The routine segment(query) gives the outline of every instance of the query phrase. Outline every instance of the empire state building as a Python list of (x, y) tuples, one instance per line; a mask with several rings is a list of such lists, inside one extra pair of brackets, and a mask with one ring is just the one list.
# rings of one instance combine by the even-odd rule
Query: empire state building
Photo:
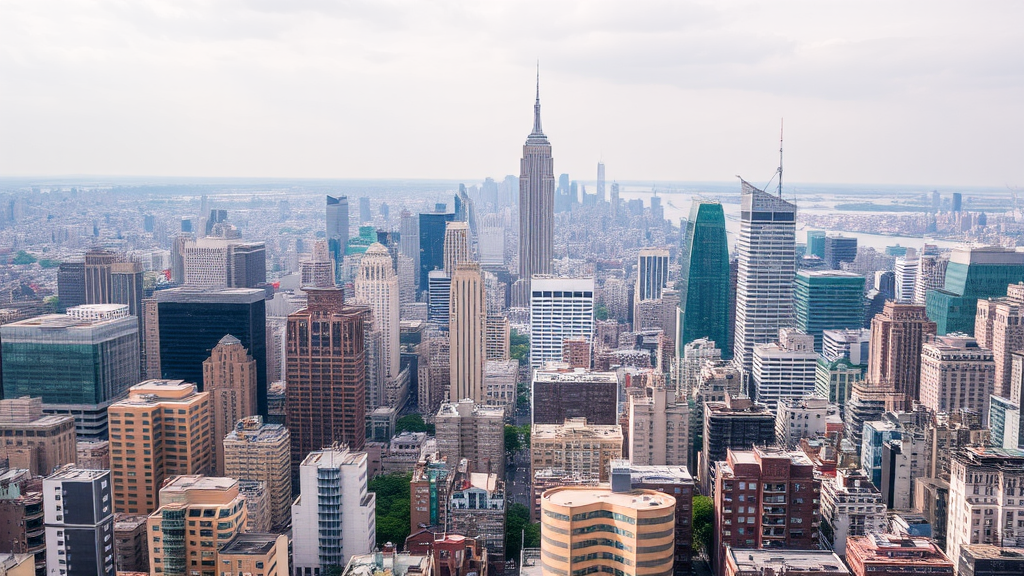
[(519, 279), (528, 286), (532, 276), (536, 274), (550, 274), (552, 270), (553, 242), (554, 196), (555, 182), (550, 144), (541, 127), (538, 74), (537, 97), (534, 108), (534, 122), (533, 129), (525, 143), (521, 162), (519, 207), (520, 221), (519, 250)]

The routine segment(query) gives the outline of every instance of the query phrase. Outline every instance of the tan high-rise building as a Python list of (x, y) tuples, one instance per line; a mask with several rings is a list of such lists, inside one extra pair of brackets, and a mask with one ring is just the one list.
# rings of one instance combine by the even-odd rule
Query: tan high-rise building
[(335, 275), (334, 270), (334, 262), (331, 260), (327, 241), (322, 239), (315, 243), (310, 259), (300, 263), (301, 281), (301, 286), (307, 286), (325, 288), (333, 287)]
[(215, 458), (215, 475), (224, 475), (224, 451), (222, 441), (240, 419), (253, 415), (257, 412), (256, 400), (257, 376), (256, 362), (237, 338), (226, 334), (213, 349), (210, 357), (203, 362), (204, 391), (210, 394), (213, 406), (213, 446)]
[(468, 397), (477, 403), (484, 403), (483, 377), (486, 358), (486, 300), (483, 280), (478, 263), (468, 262), (459, 264), (452, 278), (450, 293), (449, 324), (450, 348), (450, 384), (449, 399), (456, 402)]
[(552, 274), (554, 211), (554, 193), (555, 183), (551, 145), (543, 132), (541, 124), (538, 75), (537, 97), (534, 107), (534, 119), (533, 128), (524, 145), (519, 182), (519, 277), (521, 286), (514, 298), (522, 301), (519, 305), (526, 305), (529, 300), (529, 286), (535, 274)]
[(366, 390), (366, 368), (364, 343), (365, 323), (369, 321), (370, 311), (367, 307), (346, 305), (341, 289), (308, 289), (307, 294), (307, 307), (288, 316), (286, 347), (286, 425), (291, 434), (293, 476), (297, 473), (298, 467), (309, 453), (338, 442), (347, 443), (352, 450), (361, 450), (365, 442)]
[(470, 261), (470, 249), (469, 230), (468, 223), (463, 221), (452, 221), (446, 223), (443, 248), (444, 260), (444, 271), (447, 276), (452, 277), (460, 264)]
[(547, 468), (561, 469), (573, 475), (597, 477), (603, 482), (609, 481), (609, 463), (615, 459), (621, 459), (623, 454), (623, 437), (621, 425), (590, 425), (585, 418), (569, 418), (562, 424), (534, 424), (531, 433), (531, 460), (532, 472)]
[(690, 445), (689, 432), (689, 409), (685, 399), (677, 400), (674, 390), (659, 385), (647, 387), (645, 396), (629, 396), (629, 458), (632, 464), (640, 466), (664, 465), (673, 466), (688, 466), (687, 458)]
[(239, 482), (232, 478), (184, 475), (174, 478), (159, 490), (160, 507), (149, 516), (147, 523), (149, 538), (149, 555), (152, 575), (163, 574), (191, 574), (197, 576), (217, 576), (221, 570), (217, 564), (217, 552), (244, 531), (248, 518), (244, 497), (239, 490)]
[(1011, 392), (1012, 353), (1024, 349), (1024, 305), (1007, 298), (998, 299), (979, 299), (977, 303), (977, 313), (975, 327), (975, 337), (979, 346), (992, 351), (995, 364), (995, 394), (1004, 398), (1010, 398)]
[(627, 474), (621, 491), (603, 487), (569, 486), (548, 489), (541, 497), (541, 574), (548, 576), (597, 573), (603, 571), (621, 574), (673, 574), (676, 500), (673, 496), (653, 490), (630, 490), (630, 479)]
[(468, 398), (455, 403), (442, 403), (435, 420), (437, 448), (439, 455), (450, 463), (456, 463), (463, 459), (468, 460), (468, 472), (495, 473), (500, 478), (504, 477), (505, 467), (504, 426), (504, 410), (500, 407), (477, 404)]
[(174, 380), (149, 380), (132, 387), (128, 398), (112, 405), (108, 409), (113, 496), (116, 512), (133, 514), (154, 512), (158, 505), (158, 492), (166, 479), (179, 475), (204, 474), (213, 469), (213, 443), (212, 403), (209, 392), (197, 392), (195, 384)]
[(260, 481), (264, 483), (270, 496), (271, 524), (275, 527), (284, 527), (290, 519), (292, 497), (290, 435), (287, 428), (279, 424), (265, 424), (261, 416), (250, 416), (241, 420), (236, 424), (235, 429), (224, 438), (224, 475), (233, 478)]
[(923, 345), (921, 356), (920, 387), (920, 403), (935, 412), (952, 412), (964, 409), (981, 414), (983, 426), (988, 424), (989, 400), (994, 391), (995, 362), (991, 351), (980, 347), (973, 337), (948, 335), (936, 337)]
[(288, 553), (289, 547), (288, 537), (282, 534), (250, 533), (245, 533), (238, 535), (229, 543), (217, 552), (218, 566), (233, 567), (228, 573), (253, 574), (261, 574), (265, 576), (290, 576), (288, 561), (289, 557)]
[(506, 361), (510, 359), (510, 323), (506, 315), (499, 313), (487, 314), (486, 325), (486, 360)]
[(398, 378), (400, 368), (399, 286), (392, 259), (386, 247), (379, 243), (374, 243), (367, 250), (360, 261), (359, 272), (354, 282), (355, 302), (371, 308), (374, 329), (381, 333), (382, 342), (381, 359), (385, 379)]
[(143, 300), (143, 314), (144, 354), (143, 379), (160, 379), (161, 373), (158, 302), (152, 298)]
[(35, 476), (46, 476), (65, 464), (75, 464), (77, 453), (74, 417), (69, 415), (44, 415), (41, 398), (21, 397), (23, 398), (0, 400), (0, 457), (6, 460), (10, 469), (27, 469)]
[(925, 307), (911, 304), (901, 304), (890, 301), (885, 304), (884, 310), (872, 319), (869, 359), (868, 381), (879, 386), (893, 389), (904, 397), (905, 406), (899, 409), (909, 409), (919, 397), (919, 379), (921, 364), (921, 351), (926, 335), (934, 335), (936, 331), (936, 324), (928, 319), (925, 313)]

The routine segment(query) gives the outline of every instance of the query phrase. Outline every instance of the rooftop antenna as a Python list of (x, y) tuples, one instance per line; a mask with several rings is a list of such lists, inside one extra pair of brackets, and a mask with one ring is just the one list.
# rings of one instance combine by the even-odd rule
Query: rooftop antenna
[(778, 184), (777, 189), (778, 197), (782, 198), (783, 170), (783, 137), (784, 119), (780, 119), (780, 158), (778, 170)]

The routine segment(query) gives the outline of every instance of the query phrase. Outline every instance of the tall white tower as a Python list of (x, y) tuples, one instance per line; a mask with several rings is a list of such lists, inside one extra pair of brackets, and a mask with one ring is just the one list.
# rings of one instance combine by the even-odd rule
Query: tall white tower
[(395, 273), (391, 257), (386, 247), (379, 243), (374, 243), (367, 250), (360, 262), (359, 272), (354, 282), (355, 301), (361, 304), (368, 305), (371, 309), (375, 329), (381, 332), (383, 342), (381, 358), (384, 363), (384, 372), (387, 379), (397, 378), (400, 370), (399, 323), (399, 290), (398, 279)]

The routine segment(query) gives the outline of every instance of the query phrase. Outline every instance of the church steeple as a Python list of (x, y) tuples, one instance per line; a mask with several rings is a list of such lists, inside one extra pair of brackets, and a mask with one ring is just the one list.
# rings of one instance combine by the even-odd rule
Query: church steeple
[(536, 99), (534, 107), (534, 122), (533, 129), (530, 135), (530, 139), (537, 138), (546, 138), (543, 132), (541, 123), (540, 110), (539, 87), (539, 62), (538, 60), (537, 69), (536, 94)]

